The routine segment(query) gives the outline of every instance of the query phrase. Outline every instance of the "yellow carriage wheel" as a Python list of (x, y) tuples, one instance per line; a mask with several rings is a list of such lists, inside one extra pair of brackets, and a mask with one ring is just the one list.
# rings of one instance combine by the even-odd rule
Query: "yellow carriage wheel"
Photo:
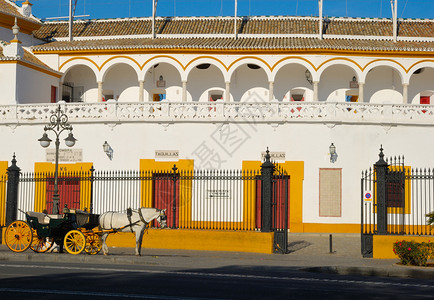
[(53, 239), (49, 237), (42, 237), (38, 236), (37, 231), (33, 230), (33, 238), (32, 242), (30, 246), (30, 249), (38, 253), (43, 253), (47, 251), (52, 247), (53, 243)]
[(87, 254), (94, 255), (98, 254), (101, 251), (102, 247), (102, 240), (100, 236), (99, 235), (92, 232), (87, 234), (86, 235), (86, 242), (85, 251)]
[(22, 221), (15, 221), (9, 225), (6, 230), (5, 235), (5, 241), (8, 248), (14, 252), (22, 252), (28, 249), (32, 243), (33, 234), (30, 226), (26, 222)]
[(68, 253), (76, 255), (76, 254), (80, 254), (84, 249), (85, 248), (86, 240), (82, 232), (78, 230), (71, 230), (65, 235), (64, 240), (64, 246)]

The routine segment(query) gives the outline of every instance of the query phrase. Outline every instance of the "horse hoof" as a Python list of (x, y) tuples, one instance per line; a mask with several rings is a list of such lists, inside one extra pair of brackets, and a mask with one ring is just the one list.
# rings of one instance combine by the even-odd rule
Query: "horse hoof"
[(104, 256), (108, 256), (108, 253), (103, 253)]

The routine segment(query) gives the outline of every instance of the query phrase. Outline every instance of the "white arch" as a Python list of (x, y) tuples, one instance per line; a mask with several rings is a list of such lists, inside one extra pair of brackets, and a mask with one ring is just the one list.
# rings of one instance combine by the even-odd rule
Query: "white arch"
[(405, 75), (405, 71), (401, 65), (400, 65), (396, 62), (389, 60), (379, 60), (367, 65), (362, 74), (361, 79), (359, 79), (359, 82), (366, 82), (366, 78), (369, 72), (370, 71), (375, 68), (380, 67), (389, 67), (395, 70), (399, 75), (401, 79), (401, 84), (407, 83), (408, 85), (407, 76)]
[(336, 59), (327, 62), (320, 67), (317, 72), (318, 80), (319, 81), (323, 73), (328, 69), (335, 66), (339, 66), (342, 65), (348, 67), (353, 70), (356, 74), (357, 81), (360, 82), (364, 82), (363, 72), (361, 70), (354, 62), (348, 60), (342, 59)]
[(408, 82), (410, 82), (412, 75), (413, 77), (414, 72), (422, 68), (427, 68), (434, 69), (434, 61), (426, 61), (415, 64), (413, 67), (411, 67), (406, 75), (408, 78)]
[(97, 81), (100, 74), (100, 71), (99, 71), (97, 66), (93, 63), (87, 59), (83, 59), (79, 58), (80, 59), (74, 59), (69, 61), (62, 66), (59, 71), (63, 73), (61, 78), (61, 82), (63, 82), (65, 77), (70, 70), (74, 67), (79, 66), (86, 66), (90, 68), (93, 72)]
[(257, 65), (262, 68), (265, 72), (268, 79), (268, 81), (272, 81), (271, 71), (269, 67), (269, 66), (259, 59), (255, 58), (247, 57), (249, 58), (242, 58), (234, 63), (230, 68), (225, 79), (226, 82), (229, 82), (233, 74), (237, 69), (239, 67), (243, 65), (252, 64)]
[(190, 73), (196, 66), (203, 64), (209, 64), (216, 67), (216, 68), (220, 70), (224, 80), (226, 83), (227, 78), (226, 74), (228, 73), (223, 65), (217, 61), (213, 59), (209, 58), (200, 58), (189, 64), (187, 68), (185, 70), (186, 80), (187, 80)]
[(147, 72), (148, 70), (157, 64), (164, 63), (166, 63), (174, 67), (178, 72), (181, 78), (181, 81), (185, 81), (187, 80), (186, 73), (183, 69), (183, 66), (175, 59), (171, 57), (165, 56), (157, 56), (147, 61), (143, 66), (141, 71), (139, 75), (140, 80), (144, 80)]
[(140, 68), (138, 64), (134, 61), (128, 58), (124, 57), (116, 57), (113, 59), (111, 59), (105, 63), (103, 65), (100, 72), (101, 72), (101, 78), (98, 78), (98, 81), (104, 81), (104, 79), (107, 74), (110, 70), (110, 69), (116, 65), (123, 64), (125, 64), (133, 68), (136, 73), (138, 79), (136, 80), (139, 80)]
[(306, 68), (312, 75), (313, 80), (316, 81), (318, 79), (316, 70), (314, 68), (310, 63), (305, 60), (301, 58), (295, 57), (291, 57), (289, 58), (284, 60), (278, 63), (274, 68), (271, 74), (271, 81), (275, 81), (277, 75), (280, 70), (284, 67), (288, 65), (295, 64), (300, 65)]

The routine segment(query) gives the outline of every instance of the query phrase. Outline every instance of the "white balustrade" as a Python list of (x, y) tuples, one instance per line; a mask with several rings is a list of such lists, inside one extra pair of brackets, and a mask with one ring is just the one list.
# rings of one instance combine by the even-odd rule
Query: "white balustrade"
[[(65, 111), (71, 123), (86, 122), (94, 123), (127, 122), (225, 122), (229, 121), (236, 122), (303, 122), (344, 123), (389, 124), (404, 124), (427, 125), (434, 124), (434, 105), (378, 104), (338, 102), (340, 103), (322, 102), (264, 102), (256, 103), (224, 102), (220, 101), (212, 102), (172, 102), (168, 101), (156, 102), (136, 102), (132, 103), (118, 102), (113, 100), (101, 103), (64, 103), (60, 104)], [(27, 105), (0, 105), (0, 124), (33, 124), (46, 123), (59, 104), (31, 104)]]

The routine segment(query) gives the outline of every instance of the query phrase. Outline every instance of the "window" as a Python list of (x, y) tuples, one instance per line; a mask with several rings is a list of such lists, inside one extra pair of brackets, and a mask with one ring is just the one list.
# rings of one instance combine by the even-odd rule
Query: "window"
[(430, 97), (428, 96), (420, 96), (420, 104), (430, 104)]
[(153, 100), (154, 102), (158, 102), (162, 100), (166, 99), (166, 94), (153, 94)]

